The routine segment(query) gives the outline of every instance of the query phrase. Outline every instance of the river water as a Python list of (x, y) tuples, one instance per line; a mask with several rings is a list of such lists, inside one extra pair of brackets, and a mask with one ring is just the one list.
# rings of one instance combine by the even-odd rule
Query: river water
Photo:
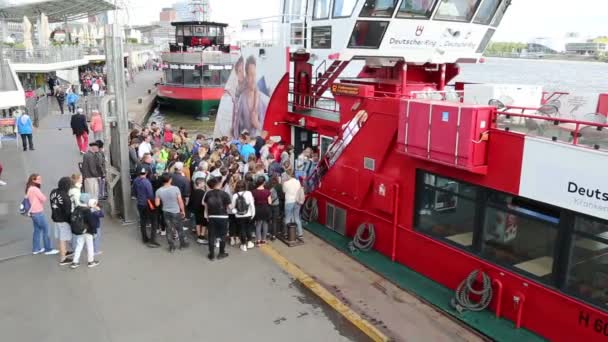
[[(455, 80), (480, 83), (499, 83), (541, 85), (546, 91), (565, 91), (578, 94), (593, 93), (608, 93), (608, 63), (565, 61), (488, 58), (484, 64), (461, 64), (461, 73)], [(189, 131), (209, 134), (213, 132), (214, 121), (198, 121), (191, 115), (162, 108), (157, 114), (151, 116), (150, 121), (168, 121), (175, 127), (186, 127)]]

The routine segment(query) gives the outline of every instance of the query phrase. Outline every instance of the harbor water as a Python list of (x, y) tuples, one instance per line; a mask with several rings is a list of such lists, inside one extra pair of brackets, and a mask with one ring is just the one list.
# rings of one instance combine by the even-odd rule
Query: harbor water
[[(547, 60), (536, 60), (497, 58), (490, 58), (481, 64), (461, 64), (461, 73), (456, 79), (456, 81), (483, 83), (496, 83), (542, 85), (546, 91), (565, 91), (578, 94), (599, 93), (608, 93), (608, 63)], [(204, 121), (197, 119), (190, 113), (179, 112), (169, 108), (161, 107), (151, 115), (149, 121), (170, 122), (174, 128), (185, 127), (188, 131), (207, 134), (212, 134), (214, 126), (214, 116), (210, 120)], [(356, 73), (359, 69), (358, 64), (346, 69), (345, 73)]]

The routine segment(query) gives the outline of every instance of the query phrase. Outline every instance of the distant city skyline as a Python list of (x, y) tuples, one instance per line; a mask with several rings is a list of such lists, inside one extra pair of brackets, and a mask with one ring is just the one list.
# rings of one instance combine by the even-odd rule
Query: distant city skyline
[[(550, 37), (555, 38), (562, 37), (569, 32), (577, 32), (583, 37), (608, 36), (608, 27), (605, 23), (608, 15), (608, 1), (590, 0), (577, 0), (574, 7), (572, 1), (562, 0), (513, 0), (510, 8), (493, 40), (498, 41), (510, 41), (527, 42), (538, 37)], [(226, 22), (234, 26), (238, 26), (241, 20), (274, 16), (279, 15), (281, 0), (210, 0), (213, 21)], [(186, 2), (190, 0), (159, 0), (155, 1), (143, 0), (130, 0), (130, 11), (138, 15), (130, 15), (132, 25), (139, 25), (157, 21), (162, 7), (169, 7), (178, 2)]]

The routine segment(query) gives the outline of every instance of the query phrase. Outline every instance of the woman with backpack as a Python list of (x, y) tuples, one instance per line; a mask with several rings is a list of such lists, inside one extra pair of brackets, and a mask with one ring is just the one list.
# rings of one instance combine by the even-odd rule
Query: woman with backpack
[(80, 205), (74, 209), (70, 217), (72, 233), (76, 238), (76, 246), (74, 254), (73, 262), (69, 267), (73, 269), (80, 267), (80, 257), (84, 246), (86, 245), (88, 266), (90, 268), (97, 266), (100, 263), (94, 259), (94, 244), (93, 240), (99, 226), (100, 218), (104, 214), (99, 210), (94, 210), (97, 206), (97, 200), (91, 198), (89, 194), (83, 193), (79, 198)]
[(236, 224), (240, 234), (240, 247), (242, 251), (247, 251), (248, 248), (253, 248), (255, 244), (251, 241), (252, 233), (252, 220), (255, 215), (255, 206), (254, 199), (251, 192), (246, 190), (246, 185), (245, 181), (241, 180), (236, 183), (235, 192), (232, 197), (232, 206), (235, 217)]
[(256, 245), (265, 244), (268, 234), (269, 222), (271, 218), (270, 203), (271, 205), (271, 191), (265, 188), (265, 178), (262, 176), (258, 176), (255, 184), (257, 188), (252, 191), (252, 195), (254, 199), (255, 207), (255, 215), (254, 219), (256, 228)]
[[(43, 253), (46, 255), (53, 255), (58, 253), (58, 251), (52, 247), (51, 241), (49, 235), (49, 228), (47, 220), (44, 213), (44, 203), (48, 200), (41, 190), (42, 177), (38, 174), (33, 174), (28, 177), (25, 189), (26, 196), (24, 202), (24, 208), (27, 214), (32, 218), (33, 226), (33, 255)], [(43, 246), (40, 245), (40, 239), (42, 239)]]

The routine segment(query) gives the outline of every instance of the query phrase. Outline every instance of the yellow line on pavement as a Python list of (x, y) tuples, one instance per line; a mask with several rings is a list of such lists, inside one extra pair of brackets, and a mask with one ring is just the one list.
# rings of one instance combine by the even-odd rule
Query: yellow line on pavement
[(343, 303), (326, 289), (299, 268), (284, 257), (275, 249), (269, 245), (264, 245), (259, 249), (270, 257), (287, 272), (309, 289), (336, 311), (343, 316), (375, 342), (383, 342), (391, 340), (374, 326)]

